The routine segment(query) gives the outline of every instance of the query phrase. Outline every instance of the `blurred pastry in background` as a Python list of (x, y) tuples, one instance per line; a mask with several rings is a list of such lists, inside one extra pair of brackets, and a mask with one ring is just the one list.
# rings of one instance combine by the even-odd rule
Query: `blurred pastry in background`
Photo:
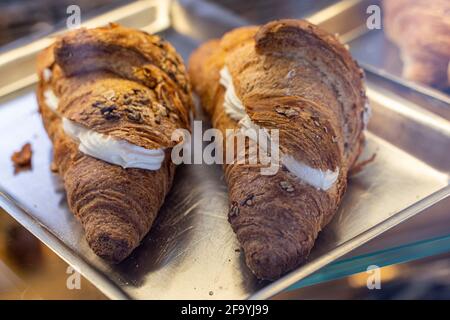
[(438, 88), (444, 89), (450, 87), (450, 1), (446, 0), (435, 0), (431, 1), (421, 0), (383, 0), (384, 25), (385, 31), (388, 37), (399, 47), (404, 65), (403, 68), (403, 76), (408, 79)]

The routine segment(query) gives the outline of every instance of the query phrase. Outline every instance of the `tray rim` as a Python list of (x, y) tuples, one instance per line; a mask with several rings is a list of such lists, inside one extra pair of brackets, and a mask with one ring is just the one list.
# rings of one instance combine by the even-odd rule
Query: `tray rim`
[[(450, 248), (450, 234), (416, 241), (406, 244), (399, 245), (392, 247), (355, 256), (350, 257), (347, 259), (338, 260), (331, 263), (323, 268), (330, 269), (329, 272), (335, 275), (338, 274), (338, 276), (328, 276), (328, 271), (326, 277), (321, 277), (321, 273), (315, 273), (303, 279), (286, 289), (286, 291), (290, 291), (299, 289), (328, 281), (332, 281), (346, 276), (366, 271), (366, 269), (361, 268), (361, 264), (356, 264), (352, 271), (348, 272), (347, 271), (343, 272), (339, 270), (339, 266), (360, 261), (365, 261), (396, 252), (400, 250), (422, 247), (430, 247), (427, 249), (433, 251), (433, 255), (421, 254), (412, 258), (394, 259), (383, 258), (381, 264), (378, 259), (376, 265), (379, 267), (383, 267), (400, 263), (405, 263), (434, 255), (438, 255), (444, 253), (449, 252)], [(437, 243), (444, 244), (438, 248), (434, 246)], [(367, 266), (366, 262), (364, 265)]]
[[(147, 25), (138, 27), (144, 31), (148, 30), (153, 33), (160, 32), (167, 29), (171, 26), (171, 20), (170, 13), (172, 0), (136, 0), (127, 4), (121, 5), (111, 10), (89, 19), (80, 24), (80, 28), (85, 27), (90, 28), (102, 26), (112, 22), (118, 22), (138, 14), (144, 10), (151, 8), (156, 10), (155, 19), (150, 21)], [(10, 49), (4, 52), (0, 53), (0, 73), (4, 69), (23, 59), (36, 59), (38, 53), (50, 45), (54, 41), (54, 37), (63, 32), (68, 31), (66, 27), (41, 38)], [(37, 82), (38, 78), (33, 69), (33, 72), (25, 74), (19, 79), (14, 80), (6, 85), (0, 85), (0, 98), (20, 90)]]
[(132, 299), (119, 286), (105, 276), (101, 271), (97, 270), (94, 266), (87, 262), (80, 256), (78, 255), (43, 224), (25, 209), (21, 206), (0, 186), (0, 206), (5, 212), (11, 216), (21, 225), (37, 238), (65, 262), (84, 277), (109, 298), (113, 300), (127, 300)]
[[(315, 260), (300, 267), (252, 294), (246, 298), (250, 300), (259, 300), (268, 299), (292, 286), (341, 257), (399, 224), (423, 212), (434, 205), (450, 197), (450, 184), (444, 187), (394, 214), (389, 218), (358, 235), (348, 240)], [(115, 300), (125, 300), (132, 299), (129, 295), (124, 292), (120, 287), (80, 256), (73, 252), (71, 248), (66, 245), (44, 225), (24, 208), (22, 207), (0, 186), (0, 207), (60, 257), (60, 258), (71, 266), (99, 289), (104, 294), (109, 298)], [(363, 256), (363, 255), (340, 260), (340, 263)]]

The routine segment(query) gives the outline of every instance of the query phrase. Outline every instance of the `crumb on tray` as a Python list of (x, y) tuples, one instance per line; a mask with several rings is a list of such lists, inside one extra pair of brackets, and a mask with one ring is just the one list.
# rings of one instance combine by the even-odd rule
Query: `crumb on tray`
[(33, 169), (32, 168), (32, 152), (31, 145), (30, 143), (26, 143), (26, 144), (22, 146), (21, 150), (13, 153), (14, 154), (10, 157), (14, 165), (15, 170), (14, 173), (16, 174), (22, 171), (29, 170)]

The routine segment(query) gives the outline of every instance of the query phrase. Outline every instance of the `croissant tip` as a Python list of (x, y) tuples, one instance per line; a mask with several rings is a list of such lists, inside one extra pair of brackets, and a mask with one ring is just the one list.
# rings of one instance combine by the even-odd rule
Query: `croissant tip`
[[(298, 260), (303, 261), (305, 257), (301, 257), (286, 253), (285, 249), (272, 242), (266, 240), (257, 240), (255, 239), (243, 244), (243, 248), (247, 265), (257, 278), (263, 280), (275, 280), (279, 278), (288, 271), (292, 269), (295, 266), (292, 264), (299, 265)], [(298, 262), (294, 262), (295, 259)]]
[(259, 251), (253, 252), (246, 254), (246, 263), (250, 269), (258, 279), (265, 280), (274, 280), (279, 278), (283, 273), (283, 269), (279, 266), (281, 265), (277, 255), (269, 251), (264, 251)]
[(126, 235), (122, 237), (106, 233), (102, 233), (97, 235), (93, 238), (88, 239), (89, 245), (96, 254), (100, 257), (112, 263), (117, 264), (124, 260), (133, 250), (136, 246), (132, 240), (128, 237)]

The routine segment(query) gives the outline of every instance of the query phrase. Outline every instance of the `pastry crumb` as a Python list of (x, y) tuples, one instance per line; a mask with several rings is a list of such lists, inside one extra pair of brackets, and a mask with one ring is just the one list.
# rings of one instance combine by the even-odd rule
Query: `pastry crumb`
[(377, 154), (375, 151), (371, 156), (371, 157), (365, 160), (359, 162), (353, 165), (349, 172), (349, 176), (351, 176), (355, 175), (363, 170), (366, 166), (374, 161), (377, 155)]
[(14, 174), (18, 174), (22, 171), (31, 170), (32, 168), (32, 150), (31, 145), (30, 143), (26, 143), (26, 144), (22, 146), (21, 150), (13, 153), (14, 154), (10, 157), (14, 165)]

